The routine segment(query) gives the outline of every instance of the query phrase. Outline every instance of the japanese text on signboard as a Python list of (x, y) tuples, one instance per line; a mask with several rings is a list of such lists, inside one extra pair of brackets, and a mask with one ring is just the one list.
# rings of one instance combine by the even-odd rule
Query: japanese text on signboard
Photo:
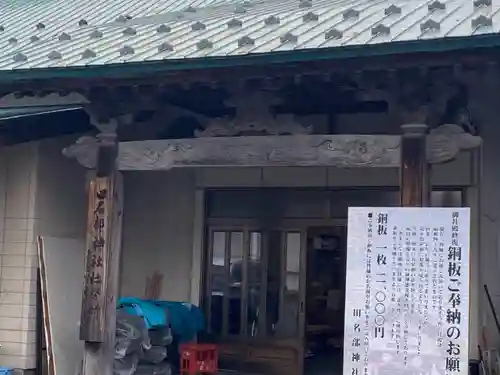
[(468, 340), (468, 244), (469, 210), (464, 208), (353, 208), (349, 210), (348, 240), (347, 285), (345, 320), (344, 375), (367, 375), (383, 370), (402, 372), (423, 372), (436, 371), (441, 374), (465, 375), (467, 370)]

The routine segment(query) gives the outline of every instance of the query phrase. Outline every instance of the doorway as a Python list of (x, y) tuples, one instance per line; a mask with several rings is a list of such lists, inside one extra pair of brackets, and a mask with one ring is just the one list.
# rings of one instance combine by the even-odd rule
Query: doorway
[(210, 332), (219, 344), (221, 367), (242, 371), (275, 374), (282, 373), (285, 369), (291, 373), (300, 374), (304, 359), (303, 331), (305, 315), (305, 279), (301, 276), (305, 274), (305, 232), (298, 228), (284, 227), (263, 228), (252, 225), (249, 221), (244, 225), (233, 224), (231, 227), (209, 226), (209, 264), (206, 297), (207, 317)]
[[(221, 368), (256, 374), (270, 375), (288, 373), (295, 375), (336, 375), (341, 373), (342, 367), (347, 229), (347, 207), (352, 206), (398, 206), (399, 196), (397, 190), (330, 190), (254, 189), (250, 190), (219, 190), (207, 192), (206, 245), (203, 303), (211, 338), (219, 344)], [(432, 203), (436, 206), (462, 206), (461, 190), (432, 192)]]
[(335, 224), (330, 222), (328, 226), (312, 227), (307, 228), (307, 259), (305, 331), (305, 350), (304, 373), (310, 375), (340, 374), (342, 370), (342, 354), (344, 327), (345, 275), (347, 232), (346, 221), (338, 220)]

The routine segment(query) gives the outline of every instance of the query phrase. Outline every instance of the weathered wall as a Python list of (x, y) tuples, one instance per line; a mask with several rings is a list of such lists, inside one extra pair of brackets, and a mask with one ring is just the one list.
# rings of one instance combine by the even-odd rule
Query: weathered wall
[(85, 229), (85, 171), (73, 161), (68, 160), (61, 155), (61, 149), (71, 141), (68, 137), (37, 142), (33, 142), (3, 149), (0, 153), (0, 345), (0, 365), (26, 369), (35, 367), (36, 270), (37, 262), (36, 235), (42, 235), (77, 237), (83, 237)]
[(164, 275), (161, 291), (161, 299), (184, 301), (189, 301), (192, 245), (193, 241), (194, 181), (194, 175), (192, 170), (175, 170), (168, 172), (129, 172), (124, 174), (125, 188), (123, 228), (123, 248), (121, 280), (121, 295), (134, 296), (143, 296), (145, 291), (146, 277), (157, 271)]
[(36, 269), (37, 260), (34, 229), (36, 217), (35, 201), (37, 180), (38, 143), (30, 143), (3, 149), (0, 153), (0, 345), (0, 365), (21, 368), (34, 368), (35, 340)]
[(86, 229), (87, 205), (86, 182), (86, 170), (74, 160), (64, 157), (61, 152), (63, 148), (75, 141), (75, 137), (60, 137), (62, 138), (44, 140), (39, 143), (39, 150), (37, 176), (36, 210), (37, 214), (36, 234), (42, 236), (61, 237), (84, 238)]

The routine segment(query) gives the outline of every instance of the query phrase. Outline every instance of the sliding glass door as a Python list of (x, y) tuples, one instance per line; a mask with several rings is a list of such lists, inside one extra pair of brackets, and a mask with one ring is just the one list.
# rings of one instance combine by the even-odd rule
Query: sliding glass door
[[(301, 366), (303, 355), (301, 351), (304, 325), (305, 255), (305, 232), (300, 230), (276, 229), (260, 229), (242, 226), (229, 228), (215, 227), (209, 228), (208, 265), (207, 270), (205, 303), (209, 326), (209, 330), (215, 338), (221, 341), (229, 340), (250, 345), (254, 343), (293, 346), (294, 352), (291, 366)], [(273, 351), (261, 355), (272, 361)], [(246, 353), (254, 353), (254, 357), (261, 356), (254, 350)], [(245, 358), (250, 362), (259, 358)]]

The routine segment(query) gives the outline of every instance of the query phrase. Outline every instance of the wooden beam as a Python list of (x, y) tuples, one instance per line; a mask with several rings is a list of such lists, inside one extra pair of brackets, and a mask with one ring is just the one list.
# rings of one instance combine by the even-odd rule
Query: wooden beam
[(121, 174), (116, 171), (116, 156), (117, 152), (116, 133), (116, 123), (107, 126), (103, 126), (95, 156), (96, 160), (96, 175), (90, 182), (89, 190), (87, 238), (86, 269), (82, 305), (80, 337), (85, 343), (82, 375), (112, 375), (115, 345), (116, 315), (116, 310), (119, 282), (119, 270), (121, 250), (121, 237), (123, 202), (123, 183)]
[[(248, 167), (283, 166), (324, 166), (345, 168), (360, 167), (396, 167), (400, 166), (401, 146), (401, 137), (385, 135), (380, 136), (360, 135), (281, 135), (277, 136), (255, 136), (194, 138), (173, 140), (156, 140), (125, 142), (120, 142), (118, 151), (117, 170), (167, 170), (180, 167), (220, 167), (243, 166)], [(443, 129), (435, 129), (427, 139), (425, 156), (430, 164), (441, 163), (453, 160), (459, 152), (477, 147), (480, 143), (480, 138), (464, 133), (460, 127), (447, 126)], [(97, 141), (90, 137), (84, 137), (63, 151), (66, 156), (76, 158), (80, 163), (88, 168), (95, 168)]]
[(85, 341), (85, 347), (83, 369), (83, 375), (112, 375), (112, 369), (114, 353), (116, 318), (116, 307), (119, 283), (119, 269), (121, 249), (121, 235), (123, 200), (123, 185), (121, 173), (116, 173), (112, 176), (104, 177), (98, 177), (91, 181), (89, 192), (89, 216), (87, 236), (86, 272), (82, 310), (80, 338)]
[(430, 195), (430, 181), (429, 164), (427, 159), (426, 134), (428, 126), (421, 124), (402, 125), (402, 141), (400, 175), (401, 183), (400, 182), (401, 205), (411, 207), (423, 207), (429, 205)]
[(498, 61), (498, 50), (491, 48), (481, 48), (468, 52), (461, 50), (430, 54), (425, 52), (418, 53), (365, 57), (367, 56), (333, 60), (329, 59), (325, 60), (269, 64), (247, 64), (239, 66), (206, 69), (186, 70), (173, 70), (168, 72), (150, 73), (145, 72), (126, 77), (113, 76), (109, 77), (63, 78), (52, 79), (26, 80), (4, 85), (4, 92), (24, 91), (29, 92), (44, 90), (54, 90), (77, 91), (86, 90), (95, 86), (108, 86), (106, 87), (129, 85), (133, 86), (144, 85), (173, 84), (173, 83), (190, 84), (204, 82), (229, 82), (256, 77), (278, 77), (308, 74), (325, 74), (343, 72), (351, 73), (359, 71), (390, 70), (412, 67), (455, 66), (459, 64), (472, 69), (480, 70), (489, 63)]

